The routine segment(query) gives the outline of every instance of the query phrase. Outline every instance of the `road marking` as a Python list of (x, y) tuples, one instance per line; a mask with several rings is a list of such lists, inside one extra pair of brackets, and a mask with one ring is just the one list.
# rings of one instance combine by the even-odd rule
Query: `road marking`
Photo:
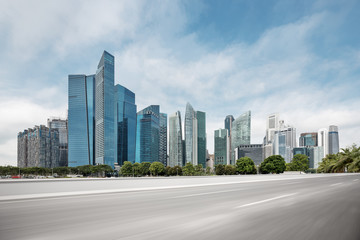
[(297, 182), (293, 182), (281, 184), (279, 185), (288, 185), (300, 183), (298, 180)]
[(343, 184), (342, 182), (340, 183), (331, 184), (330, 186), (335, 186)]
[(199, 196), (213, 194), (222, 193), (229, 192), (233, 192), (243, 190), (245, 190), (245, 188), (241, 189), (231, 190), (218, 191), (212, 192), (201, 193), (195, 194), (193, 194), (178, 196), (174, 197), (170, 197), (169, 199), (184, 198), (188, 197)]
[(279, 199), (284, 198), (298, 194), (296, 193), (292, 193), (290, 194), (283, 195), (276, 197), (267, 199), (251, 203), (242, 205), (240, 206), (234, 207), (237, 208), (241, 208), (255, 205), (263, 203), (268, 202)]
[(360, 179), (355, 179), (353, 180), (354, 182), (359, 180)]

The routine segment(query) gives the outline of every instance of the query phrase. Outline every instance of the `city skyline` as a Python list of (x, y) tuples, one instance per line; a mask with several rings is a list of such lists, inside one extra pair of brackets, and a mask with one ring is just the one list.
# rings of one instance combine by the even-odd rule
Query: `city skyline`
[[(110, 7), (91, 4), (58, 2), (55, 8), (53, 3), (41, 2), (43, 11), (35, 9), (36, 3), (20, 2), (1, 2), (2, 15), (0, 27), (5, 34), (0, 38), (2, 54), (0, 58), (2, 78), (0, 99), (2, 103), (0, 110), (1, 116), (0, 165), (16, 165), (16, 136), (18, 132), (35, 125), (46, 124), (46, 119), (52, 116), (65, 118), (67, 113), (67, 74), (72, 73), (92, 74), (101, 53), (106, 50), (114, 54), (117, 60), (115, 68), (115, 83), (126, 87), (137, 95), (136, 104), (140, 110), (152, 104), (160, 104), (163, 113), (170, 114), (178, 110), (185, 116), (185, 103), (189, 102), (196, 108), (206, 112), (207, 149), (213, 154), (214, 130), (222, 128), (225, 116), (232, 115), (236, 117), (247, 110), (251, 110), (251, 144), (261, 143), (266, 131), (267, 115), (278, 111), (283, 119), (296, 128), (298, 141), (300, 133), (314, 132), (332, 125), (339, 126), (340, 148), (360, 142), (355, 133), (359, 131), (360, 114), (357, 109), (360, 102), (358, 91), (360, 87), (359, 75), (360, 57), (359, 34), (352, 25), (360, 20), (356, 13), (360, 7), (358, 2), (320, 1), (305, 4), (285, 3), (281, 1), (270, 1), (257, 8), (252, 7), (254, 3), (232, 3), (227, 6), (218, 7), (219, 2), (161, 2), (161, 10), (156, 5), (144, 2), (131, 2), (115, 3)], [(94, 22), (86, 16), (100, 14), (98, 22)], [(76, 8), (80, 15), (71, 14)], [(139, 18), (146, 13), (147, 19)], [(76, 28), (85, 30), (76, 33)], [(98, 12), (99, 7), (107, 11)]]

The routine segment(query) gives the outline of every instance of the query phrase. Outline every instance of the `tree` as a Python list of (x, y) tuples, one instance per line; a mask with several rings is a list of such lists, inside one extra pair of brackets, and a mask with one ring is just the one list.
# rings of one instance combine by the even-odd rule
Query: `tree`
[(284, 172), (286, 168), (285, 161), (283, 157), (279, 155), (274, 155), (265, 159), (264, 162), (261, 163), (260, 168), (261, 173), (266, 174), (271, 173), (275, 173), (277, 174), (282, 173)]
[(320, 173), (328, 173), (333, 172), (333, 169), (336, 164), (338, 161), (338, 154), (329, 154), (324, 158), (323, 158), (321, 163), (319, 163), (319, 166), (317, 170)]
[(172, 168), (170, 166), (166, 166), (165, 169), (165, 176), (172, 176)]
[(303, 154), (295, 154), (293, 158), (290, 164), (289, 163), (290, 171), (302, 171), (304, 172), (309, 169), (309, 161), (308, 156), (307, 156)]
[(236, 161), (236, 170), (241, 174), (255, 174), (257, 173), (255, 165), (252, 159), (248, 157), (242, 157)]
[(211, 175), (213, 171), (212, 171), (211, 167), (207, 166), (206, 169), (206, 175)]
[(127, 161), (126, 160), (120, 170), (121, 174), (124, 176), (132, 176), (133, 174), (133, 167), (131, 162)]
[(150, 171), (149, 169), (151, 165), (151, 163), (149, 162), (141, 162), (140, 165), (140, 174), (141, 176), (145, 176), (150, 175)]
[(199, 175), (198, 176), (204, 175), (204, 173), (202, 164), (199, 164), (195, 166), (195, 175)]
[(155, 162), (151, 163), (151, 164), (149, 169), (151, 174), (154, 176), (163, 175), (161, 174), (165, 173), (165, 169), (164, 165), (160, 162)]
[(236, 173), (236, 167), (232, 165), (225, 165), (224, 170), (225, 175), (235, 175)]
[(215, 165), (215, 171), (216, 175), (224, 175), (225, 173), (225, 166), (222, 164), (219, 164)]
[(70, 169), (67, 167), (55, 167), (54, 169), (53, 167), (53, 172), (60, 176), (65, 176), (70, 173)]
[(133, 172), (134, 176), (139, 177), (137, 176), (141, 176), (141, 168), (140, 163), (137, 163), (137, 162), (133, 164)]
[(187, 162), (185, 166), (182, 168), (182, 172), (184, 176), (191, 176), (195, 175), (195, 169), (192, 163), (188, 162)]
[(171, 170), (172, 177), (173, 176), (181, 176), (182, 174), (182, 168), (179, 166), (174, 166)]

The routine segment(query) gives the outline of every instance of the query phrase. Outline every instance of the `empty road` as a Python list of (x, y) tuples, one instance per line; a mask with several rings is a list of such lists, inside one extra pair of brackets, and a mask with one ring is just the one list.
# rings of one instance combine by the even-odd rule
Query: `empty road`
[(7, 180), (0, 181), (0, 239), (159, 239), (253, 239), (272, 239), (276, 240), (303, 239), (331, 240), (348, 239), (360, 240), (360, 174), (325, 174), (321, 175), (276, 175), (193, 177), (118, 179), (45, 180), (35, 181)]

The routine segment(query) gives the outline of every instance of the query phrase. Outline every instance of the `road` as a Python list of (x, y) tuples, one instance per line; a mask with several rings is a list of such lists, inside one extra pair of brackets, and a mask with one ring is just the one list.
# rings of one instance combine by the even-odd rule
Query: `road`
[(46, 181), (0, 181), (0, 239), (156, 239), (272, 239), (276, 240), (301, 239), (333, 240), (346, 239), (360, 240), (360, 174), (326, 174), (321, 175), (282, 175), (193, 177), (82, 180)]

